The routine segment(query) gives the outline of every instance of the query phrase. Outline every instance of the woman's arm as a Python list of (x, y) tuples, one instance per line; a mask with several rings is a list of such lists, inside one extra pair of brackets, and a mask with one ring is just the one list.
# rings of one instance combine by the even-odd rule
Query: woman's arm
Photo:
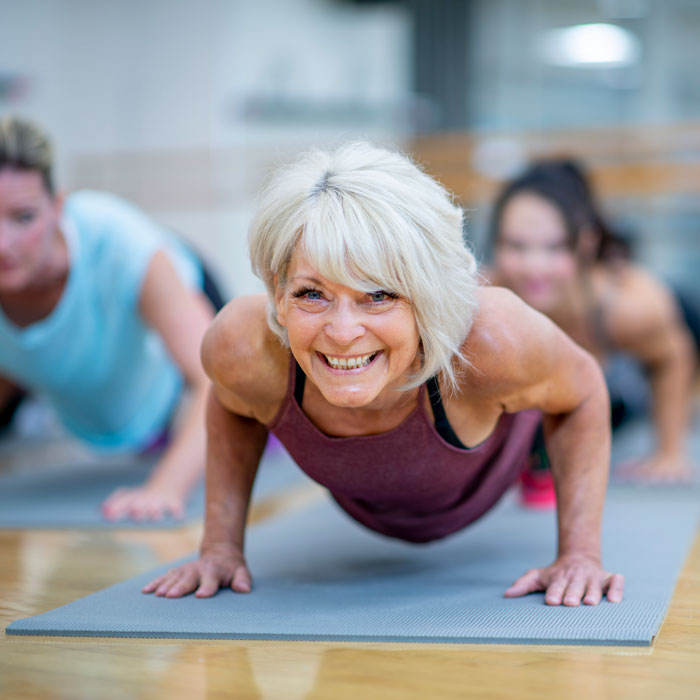
[(505, 290), (492, 290), (498, 295), (497, 306), (490, 315), (504, 331), (498, 330), (491, 334), (492, 361), (500, 366), (496, 373), (503, 409), (509, 412), (537, 408), (544, 413), (545, 436), (557, 495), (558, 548), (555, 562), (549, 566), (530, 570), (506, 591), (506, 596), (513, 597), (541, 590), (546, 592), (545, 602), (555, 605), (597, 604), (606, 591), (609, 601), (617, 602), (622, 598), (623, 578), (603, 571), (600, 553), (602, 511), (608, 476), (610, 437), (608, 397), (602, 374), (594, 358), (576, 344), (548, 319)]
[(207, 472), (206, 483), (207, 499), (204, 536), (199, 559), (172, 570), (144, 586), (143, 592), (174, 598), (194, 592), (197, 597), (213, 596), (221, 586), (230, 586), (234, 591), (243, 593), (251, 591), (252, 579), (244, 558), (244, 535), (251, 490), (267, 437), (267, 429), (254, 419), (241, 416), (226, 409), (212, 389), (207, 406)]
[(251, 587), (251, 576), (244, 559), (244, 535), (251, 490), (267, 437), (264, 422), (275, 415), (286, 390), (285, 380), (288, 357), (278, 341), (266, 342), (270, 334), (265, 317), (265, 298), (241, 298), (229, 304), (218, 316), (206, 334), (202, 346), (202, 363), (212, 381), (206, 412), (207, 447), (205, 530), (199, 559), (171, 571), (144, 587), (144, 592), (169, 597), (178, 597), (195, 591), (198, 597), (210, 597), (222, 586), (231, 586), (236, 592), (248, 592)]
[(652, 414), (657, 436), (656, 452), (642, 462), (635, 471), (643, 478), (664, 480), (687, 479), (691, 476), (690, 463), (685, 453), (685, 439), (689, 421), (692, 379), (695, 367), (695, 359), (690, 335), (683, 323), (672, 295), (661, 283), (641, 271), (633, 270), (629, 274), (607, 319), (613, 341), (623, 350), (636, 357), (644, 366), (648, 374), (652, 392)]
[(157, 519), (168, 513), (181, 517), (187, 496), (203, 472), (205, 455), (205, 409), (209, 383), (200, 361), (199, 352), (201, 341), (213, 315), (213, 310), (203, 294), (186, 289), (166, 254), (160, 250), (150, 261), (140, 296), (140, 311), (145, 322), (160, 335), (171, 357), (182, 373), (192, 392), (181, 425), (144, 485), (137, 488), (119, 489), (103, 503), (103, 514), (111, 519), (129, 516), (139, 519)]

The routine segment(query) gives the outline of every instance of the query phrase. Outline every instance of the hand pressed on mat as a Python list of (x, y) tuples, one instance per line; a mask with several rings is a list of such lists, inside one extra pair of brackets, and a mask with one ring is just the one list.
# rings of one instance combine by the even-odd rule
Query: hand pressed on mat
[(658, 452), (646, 458), (629, 460), (619, 465), (614, 472), (616, 476), (624, 480), (634, 481), (642, 483), (659, 484), (692, 483), (696, 466), (684, 453), (668, 453)]
[(240, 593), (247, 593), (251, 591), (252, 578), (242, 554), (234, 552), (203, 555), (199, 560), (184, 564), (155, 579), (142, 588), (142, 592), (169, 598), (177, 598), (194, 592), (196, 597), (211, 597), (222, 587), (230, 586), (233, 591)]
[(158, 521), (169, 515), (177, 519), (183, 518), (185, 510), (185, 497), (179, 493), (143, 486), (135, 488), (120, 488), (114, 491), (104, 502), (101, 507), (104, 517), (108, 520), (113, 521), (128, 518), (137, 521)]
[(624, 582), (624, 577), (620, 574), (612, 574), (603, 570), (599, 562), (595, 558), (582, 555), (560, 556), (550, 567), (530, 570), (518, 579), (504, 594), (508, 598), (523, 596), (535, 592), (545, 591), (545, 602), (549, 605), (579, 606), (582, 602), (586, 605), (597, 605), (605, 593), (609, 602), (616, 603), (622, 601)]

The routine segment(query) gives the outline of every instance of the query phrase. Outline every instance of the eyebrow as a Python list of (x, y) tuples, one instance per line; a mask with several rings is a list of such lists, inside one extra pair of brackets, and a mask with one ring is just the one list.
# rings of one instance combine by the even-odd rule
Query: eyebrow
[(296, 276), (291, 279), (290, 282), (294, 282), (296, 280), (305, 280), (312, 283), (322, 286), (324, 283), (316, 278), (304, 276), (300, 276)]

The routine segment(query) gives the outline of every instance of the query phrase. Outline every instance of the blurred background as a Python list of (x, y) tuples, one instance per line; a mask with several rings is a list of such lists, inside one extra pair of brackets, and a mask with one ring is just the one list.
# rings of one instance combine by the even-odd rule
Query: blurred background
[(407, 149), (470, 210), (467, 235), (483, 256), (483, 231), (491, 200), (501, 180), (514, 174), (532, 157), (550, 154), (578, 156), (589, 166), (607, 211), (632, 243), (635, 257), (665, 278), (700, 294), (700, 0), (21, 0), (0, 0), (0, 114), (16, 113), (33, 118), (49, 131), (56, 146), (58, 182), (66, 189), (99, 188), (127, 197), (192, 242), (203, 254), (230, 295), (261, 290), (248, 265), (245, 238), (254, 195), (272, 167), (311, 144), (328, 145), (359, 136)]

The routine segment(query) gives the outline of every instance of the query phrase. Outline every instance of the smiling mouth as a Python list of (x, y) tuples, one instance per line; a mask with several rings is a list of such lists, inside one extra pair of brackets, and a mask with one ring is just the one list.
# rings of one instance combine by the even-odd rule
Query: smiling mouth
[(316, 353), (324, 360), (327, 365), (333, 369), (340, 370), (352, 370), (361, 369), (367, 366), (382, 352), (378, 351), (364, 355), (352, 357), (338, 357), (327, 355), (323, 353)]

